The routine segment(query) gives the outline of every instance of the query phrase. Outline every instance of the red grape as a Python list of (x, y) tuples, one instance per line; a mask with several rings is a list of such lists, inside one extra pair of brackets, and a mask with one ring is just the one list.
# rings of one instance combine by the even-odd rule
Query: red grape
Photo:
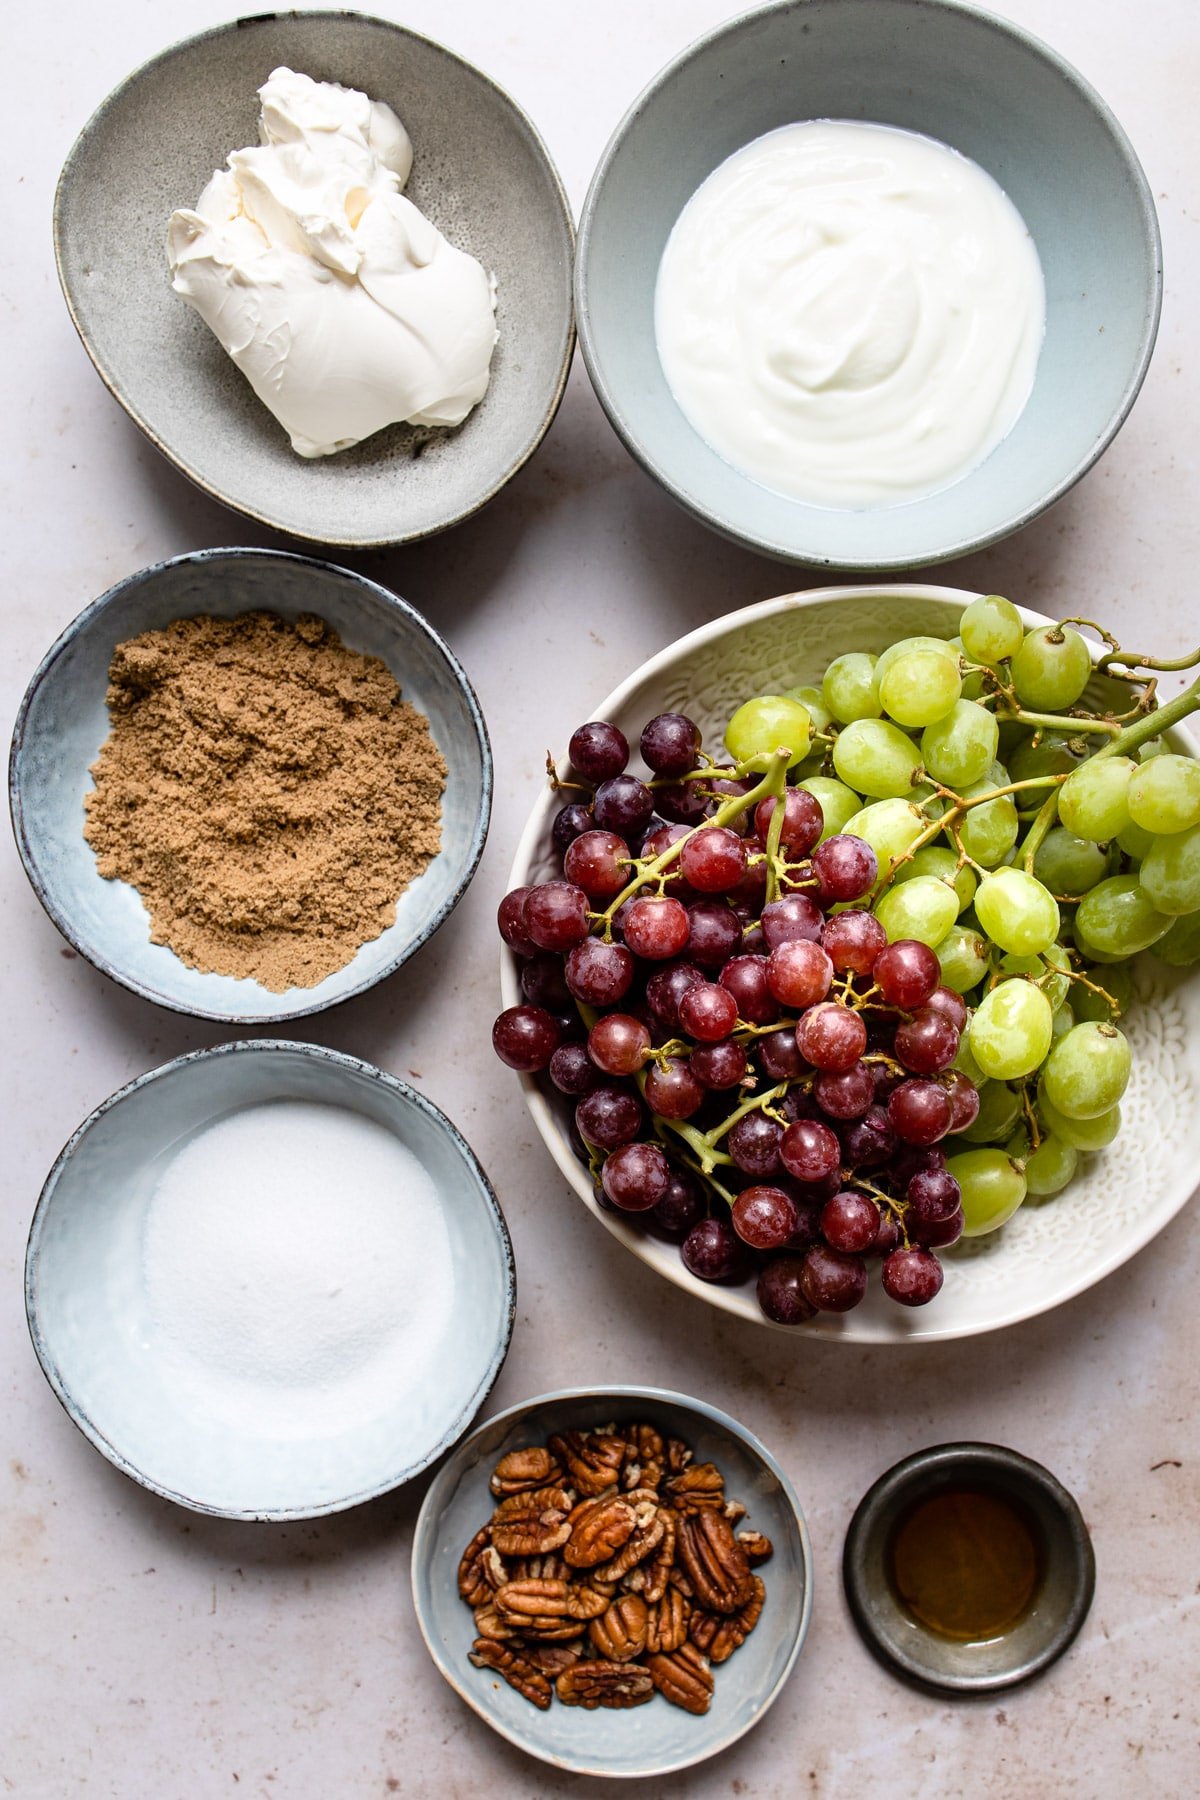
[(732, 909), (724, 900), (708, 899), (695, 902), (688, 907), (689, 933), (686, 948), (688, 958), (705, 968), (718, 970), (740, 950), (742, 939), (742, 925)]
[(562, 807), (556, 815), (551, 830), (552, 843), (563, 855), (574, 840), (591, 829), (593, 821), (590, 808), (580, 803), (571, 803)]
[(580, 1043), (567, 1043), (559, 1046), (552, 1055), (548, 1067), (548, 1071), (554, 1086), (567, 1095), (582, 1097), (600, 1084), (600, 1076), (587, 1054), (585, 1046)]
[(654, 812), (654, 794), (644, 783), (634, 777), (622, 774), (602, 782), (596, 789), (593, 805), (596, 826), (629, 838), (644, 830)]
[(783, 1133), (779, 1148), (780, 1157), (789, 1174), (803, 1182), (816, 1182), (836, 1171), (841, 1164), (841, 1146), (833, 1130), (818, 1121), (803, 1119), (790, 1124)]
[(868, 1253), (879, 1256), (885, 1256), (902, 1244), (904, 1235), (899, 1222), (894, 1213), (889, 1209), (882, 1209), (876, 1237)]
[(783, 943), (772, 951), (767, 963), (766, 978), (770, 990), (776, 999), (786, 1006), (800, 1010), (807, 1009), (825, 998), (832, 984), (833, 967), (829, 957), (818, 944), (802, 940)]
[(688, 1061), (692, 1075), (705, 1089), (721, 1091), (736, 1087), (748, 1073), (748, 1059), (744, 1047), (730, 1038), (714, 1043), (697, 1045)]
[(771, 902), (763, 908), (761, 918), (763, 937), (769, 950), (774, 950), (785, 942), (803, 940), (816, 942), (820, 940), (825, 919), (816, 903), (807, 893), (793, 893)]
[(656, 774), (676, 777), (685, 775), (696, 766), (701, 744), (701, 734), (694, 722), (682, 714), (669, 712), (658, 715), (649, 721), (641, 733), (640, 748), (643, 760)]
[(899, 940), (886, 946), (877, 957), (872, 973), (884, 1000), (889, 1004), (911, 1011), (924, 1006), (940, 983), (940, 966), (933, 950), (916, 940)]
[(761, 955), (743, 954), (730, 958), (721, 971), (718, 982), (735, 998), (739, 1017), (745, 1022), (762, 1025), (772, 1023), (779, 1015), (779, 1007), (770, 990), (767, 980), (767, 959)]
[(827, 1244), (833, 1249), (854, 1254), (862, 1254), (872, 1247), (876, 1239), (880, 1222), (880, 1209), (870, 1197), (853, 1190), (842, 1190), (825, 1203), (820, 1216), (820, 1228)]
[(680, 1027), (688, 1036), (703, 1042), (716, 1042), (728, 1036), (737, 1023), (737, 1008), (735, 1000), (723, 987), (711, 982), (705, 982), (689, 988), (680, 1001), (678, 1011)]
[(549, 952), (538, 952), (521, 967), (520, 984), (524, 998), (532, 1004), (553, 1012), (571, 1007), (572, 995), (567, 983), (562, 958)]
[(835, 1002), (822, 1002), (805, 1013), (796, 1027), (796, 1040), (800, 1052), (813, 1067), (823, 1071), (843, 1073), (853, 1067), (863, 1054), (867, 1045), (866, 1026), (858, 1013)]
[(812, 867), (819, 880), (818, 897), (823, 904), (854, 901), (866, 895), (874, 885), (878, 874), (878, 864), (875, 852), (864, 840), (845, 834), (838, 834), (828, 838), (812, 852)]
[(694, 965), (684, 962), (674, 962), (653, 971), (646, 983), (646, 1001), (653, 1015), (672, 1031), (678, 1028), (678, 1004), (689, 988), (706, 981), (703, 973)]
[(663, 1151), (655, 1145), (638, 1142), (632, 1142), (613, 1151), (605, 1160), (602, 1170), (602, 1182), (604, 1191), (613, 1204), (624, 1211), (645, 1211), (657, 1205), (665, 1196), (669, 1184), (670, 1168)]
[(636, 956), (653, 961), (664, 961), (677, 956), (687, 943), (691, 931), (688, 911), (678, 899), (671, 897), (656, 897), (643, 895), (632, 899), (622, 913), (621, 928), (626, 945)]
[(943, 1270), (937, 1258), (928, 1250), (920, 1248), (894, 1250), (884, 1260), (881, 1272), (882, 1285), (890, 1298), (904, 1305), (915, 1306), (926, 1304), (934, 1298), (942, 1286)]
[(862, 975), (871, 973), (877, 957), (887, 943), (886, 930), (874, 916), (866, 911), (853, 910), (831, 916), (823, 925), (820, 941), (832, 960), (835, 971), (842, 973), (849, 971)]
[(688, 827), (697, 826), (709, 813), (709, 798), (703, 790), (705, 784), (694, 781), (681, 781), (654, 790), (656, 806), (662, 817), (674, 823)]
[(948, 1068), (958, 1053), (959, 1031), (944, 1012), (925, 1006), (897, 1027), (894, 1039), (894, 1055), (908, 1070), (924, 1075), (939, 1073)]
[(570, 737), (568, 752), (572, 764), (585, 781), (596, 784), (620, 775), (626, 767), (629, 753), (627, 740), (617, 727), (605, 721), (593, 721), (580, 726)]
[(692, 1274), (705, 1281), (718, 1281), (741, 1277), (746, 1270), (748, 1258), (745, 1248), (727, 1220), (706, 1217), (695, 1225), (683, 1242), (681, 1256), (685, 1266)]
[(758, 1042), (758, 1053), (765, 1073), (774, 1081), (794, 1080), (804, 1072), (805, 1062), (797, 1045), (795, 1030), (786, 1028), (763, 1036)]
[(939, 1222), (952, 1216), (961, 1207), (961, 1191), (958, 1181), (946, 1170), (918, 1170), (908, 1182), (904, 1191), (905, 1202), (912, 1218), (926, 1222)]
[[(807, 856), (819, 839), (824, 828), (823, 814), (819, 802), (804, 788), (789, 788), (784, 797), (784, 818), (781, 830), (780, 847), (794, 859)], [(760, 839), (766, 843), (777, 800), (773, 795), (758, 803), (754, 816), (754, 829)]]
[(783, 1135), (783, 1128), (758, 1111), (753, 1111), (740, 1118), (727, 1134), (725, 1145), (737, 1168), (748, 1174), (761, 1178), (775, 1174), (780, 1166), (780, 1146)]
[(500, 934), (504, 942), (519, 956), (530, 956), (536, 952), (537, 947), (529, 936), (525, 919), (525, 902), (532, 889), (526, 885), (515, 889), (505, 896), (498, 907), (497, 921)]
[(683, 840), (680, 855), (680, 862), (684, 877), (697, 892), (708, 894), (723, 894), (736, 886), (746, 870), (746, 848), (737, 834), (722, 827), (705, 825)]
[(938, 986), (924, 1003), (927, 1009), (942, 1013), (955, 1027), (961, 1033), (967, 1021), (968, 1010), (965, 1000), (951, 989), (944, 986)]
[(565, 952), (588, 935), (588, 901), (583, 889), (567, 881), (553, 880), (530, 889), (524, 903), (524, 922), (530, 938), (540, 949)]
[(640, 1134), (644, 1115), (640, 1101), (628, 1091), (610, 1086), (600, 1086), (582, 1098), (576, 1108), (574, 1117), (577, 1130), (584, 1141), (606, 1150), (616, 1149), (632, 1141)]
[(644, 1065), (651, 1047), (651, 1033), (643, 1022), (628, 1014), (610, 1013), (597, 1020), (588, 1034), (587, 1051), (593, 1062), (605, 1073), (616, 1076), (629, 1076)]
[(938, 1220), (910, 1219), (908, 1225), (909, 1235), (913, 1243), (932, 1249), (948, 1247), (961, 1237), (965, 1223), (963, 1211), (959, 1208), (944, 1219)]
[(633, 955), (623, 946), (588, 937), (569, 951), (565, 966), (565, 981), (571, 995), (588, 1005), (605, 1007), (614, 1005), (624, 998), (632, 984), (636, 967)]
[(552, 1016), (539, 1006), (521, 1005), (504, 1010), (495, 1021), (492, 1031), (493, 1048), (502, 1061), (519, 1072), (532, 1073), (546, 1068), (561, 1040), (561, 1030)]
[(843, 1072), (821, 1072), (813, 1083), (813, 1095), (824, 1113), (840, 1121), (863, 1118), (875, 1103), (875, 1087), (870, 1067), (860, 1062)]
[(842, 1313), (849, 1310), (860, 1302), (866, 1290), (868, 1274), (861, 1259), (817, 1243), (806, 1251), (802, 1260), (800, 1284), (806, 1299), (818, 1311)]
[(949, 1131), (951, 1116), (950, 1101), (944, 1089), (934, 1081), (916, 1079), (902, 1082), (888, 1098), (888, 1117), (897, 1135), (907, 1143), (922, 1147), (934, 1144)]
[(682, 1120), (691, 1117), (703, 1102), (706, 1090), (685, 1060), (670, 1059), (664, 1066), (655, 1065), (648, 1071), (644, 1091), (645, 1102), (657, 1114), (667, 1119)]
[(623, 838), (610, 831), (587, 829), (568, 846), (564, 859), (564, 871), (568, 879), (584, 890), (592, 901), (608, 901), (614, 898), (629, 881), (631, 872), (629, 847)]
[(867, 1169), (879, 1167), (890, 1161), (896, 1150), (897, 1136), (882, 1105), (873, 1105), (862, 1120), (854, 1122), (846, 1129), (843, 1140), (846, 1162), (850, 1167)]
[(655, 1233), (675, 1241), (683, 1239), (705, 1215), (705, 1203), (698, 1182), (688, 1171), (672, 1168), (666, 1192), (649, 1215), (646, 1222)]
[(975, 1120), (980, 1110), (980, 1097), (978, 1091), (964, 1074), (952, 1070), (947, 1077), (946, 1088), (951, 1107), (951, 1122), (949, 1128), (951, 1134), (965, 1131)]
[(732, 1205), (731, 1216), (734, 1229), (744, 1242), (758, 1250), (781, 1249), (790, 1241), (798, 1222), (796, 1205), (784, 1190), (774, 1186), (757, 1184), (743, 1189)]
[(777, 1323), (791, 1325), (804, 1323), (815, 1315), (816, 1309), (804, 1294), (801, 1275), (803, 1265), (802, 1258), (794, 1256), (779, 1256), (767, 1263), (759, 1275), (756, 1292), (759, 1306), (765, 1317)]

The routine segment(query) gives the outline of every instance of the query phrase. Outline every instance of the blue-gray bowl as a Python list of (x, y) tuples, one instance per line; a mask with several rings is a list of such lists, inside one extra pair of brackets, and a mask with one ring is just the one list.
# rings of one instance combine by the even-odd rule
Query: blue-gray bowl
[[(138, 1078), (105, 1101), (72, 1135), (47, 1178), (33, 1218), (26, 1259), (26, 1307), (33, 1344), (48, 1381), (73, 1422), (116, 1467), (156, 1493), (199, 1511), (243, 1519), (290, 1519), (335, 1512), (385, 1493), (425, 1468), (466, 1431), (500, 1371), (510, 1342), (515, 1308), (515, 1275), (508, 1229), (487, 1177), (456, 1127), (424, 1096), (369, 1063), (317, 1046), (263, 1039), (229, 1044), (184, 1056)], [(284, 1099), (316, 1102), (353, 1110), (387, 1129), (424, 1164), (437, 1189), (453, 1255), (456, 1291), (439, 1350), (418, 1388), (396, 1394), (387, 1409), (316, 1437), (298, 1434), (281, 1399), (277, 1434), (252, 1433), (216, 1407), (204, 1382), (183, 1382), (163, 1356), (144, 1276), (143, 1243), (149, 1204), (164, 1163), (194, 1133), (244, 1107)]]
[[(956, 557), (993, 543), (1032, 520), (1083, 476), (1115, 436), (1137, 395), (1152, 353), (1161, 301), (1161, 250), (1153, 200), (1143, 171), (1119, 123), (1088, 83), (1053, 51), (1009, 22), (947, 0), (781, 0), (716, 28), (664, 69), (629, 109), (600, 160), (581, 217), (576, 264), (576, 311), (583, 359), (608, 418), (635, 458), (687, 511), (735, 541), (790, 562), (864, 570), (912, 568)], [(1047, 283), (1047, 330), (1033, 392), (1013, 430), (982, 464), (949, 489), (905, 505), (855, 511), (820, 508), (770, 492), (726, 463), (691, 427), (668, 389), (655, 348), (653, 301), (659, 262), (672, 226), (698, 185), (735, 150), (772, 129), (804, 118), (864, 119), (915, 130), (951, 145), (986, 169), (1008, 193), (1033, 233)]]
[[(232, 1024), (268, 1026), (321, 1010), (364, 991), (400, 967), (448, 916), (472, 879), (486, 839), (492, 795), (492, 758), (484, 719), (467, 675), (445, 642), (415, 609), (377, 583), (330, 564), (278, 551), (218, 548), (177, 557), (130, 575), (85, 609), (54, 644), (34, 674), (17, 715), (9, 767), (10, 806), (18, 849), (35, 892), (58, 929), (84, 957), (131, 991), (179, 1012)], [(92, 783), (88, 771), (110, 729), (105, 700), (109, 664), (116, 645), (134, 635), (201, 612), (229, 618), (259, 607), (291, 619), (312, 612), (327, 620), (348, 647), (382, 658), (399, 682), (403, 695), (425, 714), (448, 767), (440, 853), (399, 899), (395, 923), (317, 986), (273, 993), (256, 981), (192, 970), (166, 947), (150, 943), (148, 916), (136, 889), (99, 876), (94, 853), (83, 837), (83, 795)]]
[[(694, 1765), (726, 1749), (761, 1720), (782, 1689), (801, 1651), (812, 1613), (813, 1564), (810, 1540), (799, 1502), (784, 1472), (757, 1438), (729, 1415), (701, 1400), (659, 1389), (606, 1386), (546, 1393), (494, 1416), (461, 1442), (438, 1471), (424, 1499), (413, 1538), (412, 1579), (416, 1617), (430, 1655), (447, 1682), (492, 1728), (530, 1755), (571, 1773), (649, 1780)], [(457, 1593), (457, 1568), (463, 1552), (496, 1505), (487, 1483), (498, 1459), (512, 1449), (542, 1442), (553, 1432), (642, 1419), (686, 1440), (699, 1462), (714, 1461), (725, 1476), (727, 1495), (747, 1506), (744, 1527), (762, 1532), (772, 1540), (773, 1554), (760, 1570), (767, 1594), (759, 1623), (739, 1651), (714, 1669), (714, 1692), (709, 1712), (697, 1718), (660, 1698), (620, 1714), (553, 1703), (541, 1712), (490, 1670), (475, 1668), (467, 1659), (476, 1634), (472, 1614)]]
[[(59, 277), (73, 322), (99, 374), (134, 422), (181, 472), (225, 505), (299, 539), (349, 548), (422, 539), (467, 517), (495, 495), (533, 454), (553, 420), (563, 393), (575, 343), (571, 296), (574, 225), (560, 178), (537, 130), (509, 95), (470, 62), (402, 25), (348, 11), (279, 11), (234, 20), (178, 43), (126, 77), (85, 125), (63, 166), (54, 205), (54, 244)], [(497, 277), (497, 342), (489, 391), (460, 428), (450, 431), (395, 425), (334, 456), (303, 460), (199, 317), (171, 288), (165, 250), (167, 218), (176, 207), (190, 207), (231, 150), (257, 141), (258, 88), (281, 63), (316, 78), (355, 87), (392, 105), (411, 133), (415, 160), (407, 194), (457, 246), (476, 256)]]

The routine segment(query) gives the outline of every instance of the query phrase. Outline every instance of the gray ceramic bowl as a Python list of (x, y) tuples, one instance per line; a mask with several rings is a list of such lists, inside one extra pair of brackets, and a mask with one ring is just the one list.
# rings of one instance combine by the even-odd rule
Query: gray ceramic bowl
[[(803, 1515), (788, 1478), (761, 1443), (729, 1415), (700, 1400), (653, 1388), (600, 1387), (544, 1394), (490, 1418), (458, 1446), (438, 1472), (423, 1501), (413, 1541), (412, 1576), (416, 1618), (432, 1658), (449, 1684), (493, 1729), (532, 1756), (571, 1773), (649, 1780), (701, 1762), (727, 1748), (760, 1721), (786, 1682), (803, 1645), (812, 1612), (812, 1551)], [(587, 1711), (555, 1702), (542, 1713), (489, 1670), (476, 1669), (467, 1659), (475, 1634), (472, 1615), (457, 1593), (457, 1569), (462, 1552), (496, 1505), (487, 1485), (496, 1461), (511, 1449), (543, 1441), (555, 1430), (647, 1420), (689, 1442), (697, 1461), (714, 1461), (726, 1477), (726, 1493), (747, 1505), (746, 1526), (766, 1533), (775, 1552), (761, 1570), (767, 1596), (758, 1626), (738, 1652), (714, 1670), (715, 1690), (709, 1713), (697, 1718), (658, 1698), (629, 1712)]]
[[(535, 128), (507, 94), (463, 58), (398, 25), (349, 12), (279, 12), (234, 21), (171, 48), (125, 79), (85, 126), (62, 170), (54, 208), (54, 240), (60, 280), (75, 327), (106, 385), (155, 445), (196, 484), (236, 510), (301, 539), (345, 546), (389, 544), (421, 538), (462, 520), (491, 498), (531, 456), (553, 419), (563, 391), (574, 342), (571, 302), (573, 225), (560, 179)], [(459, 430), (450, 432), (395, 426), (338, 455), (306, 462), (290, 449), (286, 436), (193, 310), (171, 290), (165, 255), (166, 222), (173, 208), (191, 205), (230, 150), (257, 141), (257, 88), (278, 64), (357, 88), (394, 106), (409, 130), (416, 151), (408, 194), (458, 246), (477, 256), (497, 276), (499, 337), (488, 394)]]
[[(9, 768), (10, 805), (17, 845), (34, 891), (61, 932), (88, 961), (133, 991), (176, 1011), (229, 1023), (266, 1026), (315, 1012), (362, 992), (399, 967), (443, 922), (468, 886), (481, 855), (491, 813), (492, 761), (486, 726), (468, 677), (444, 641), (411, 606), (372, 581), (333, 565), (280, 552), (251, 549), (219, 549), (181, 556), (130, 575), (85, 610), (51, 647), (31, 680), (16, 719)], [(276, 994), (252, 980), (198, 972), (149, 938), (148, 915), (134, 888), (101, 878), (83, 832), (83, 795), (91, 784), (88, 770), (110, 729), (105, 697), (110, 656), (121, 641), (184, 616), (206, 612), (225, 617), (265, 607), (288, 618), (312, 611), (329, 622), (350, 648), (381, 657), (399, 681), (404, 696), (425, 714), (450, 771), (442, 804), (442, 847), (437, 857), (399, 899), (395, 923), (317, 986)]]
[[(934, 1446), (910, 1456), (886, 1472), (864, 1496), (853, 1517), (844, 1546), (843, 1581), (852, 1616), (870, 1649), (893, 1671), (921, 1687), (966, 1697), (1012, 1687), (1042, 1672), (1071, 1645), (1085, 1621), (1094, 1593), (1095, 1565), (1090, 1537), (1074, 1498), (1046, 1468), (1015, 1451), (991, 1444), (966, 1442)], [(1013, 1501), (1033, 1523), (1043, 1572), (1031, 1606), (1015, 1627), (997, 1638), (978, 1642), (957, 1642), (928, 1631), (899, 1603), (888, 1576), (887, 1565), (891, 1535), (909, 1508), (950, 1488), (985, 1491)]]
[[(150, 1489), (193, 1509), (240, 1519), (307, 1518), (343, 1509), (390, 1490), (426, 1467), (465, 1431), (493, 1385), (507, 1351), (514, 1319), (515, 1279), (510, 1240), (499, 1204), (474, 1155), (452, 1123), (422, 1095), (372, 1065), (318, 1046), (256, 1039), (181, 1057), (141, 1077), (106, 1100), (74, 1133), (49, 1173), (34, 1215), (26, 1259), (26, 1305), (34, 1347), (51, 1387), (77, 1427), (114, 1465)], [(315, 1439), (292, 1432), (284, 1405), (277, 1437), (250, 1434), (213, 1409), (202, 1385), (182, 1386), (157, 1352), (159, 1328), (150, 1309), (143, 1269), (143, 1241), (149, 1204), (165, 1158), (193, 1133), (243, 1107), (280, 1099), (299, 1099), (350, 1109), (385, 1127), (423, 1162), (438, 1189), (454, 1260), (456, 1295), (429, 1378), (413, 1391), (397, 1392), (387, 1412)]]
[[(598, 166), (582, 213), (576, 268), (576, 303), (581, 347), (594, 387), (613, 425), (637, 460), (684, 507), (723, 535), (786, 561), (867, 570), (911, 567), (956, 557), (994, 542), (1028, 522), (1069, 489), (1092, 465), (1118, 431), (1141, 385), (1155, 340), (1161, 296), (1161, 252), (1153, 202), (1144, 174), (1119, 124), (1089, 84), (1048, 48), (1007, 21), (943, 0), (784, 0), (726, 23), (684, 52), (651, 83), (620, 123)], [(772, 493), (722, 461), (687, 422), (666, 385), (654, 345), (653, 300), (660, 255), (681, 209), (710, 172), (737, 149), (769, 130), (808, 117), (863, 119), (913, 129), (952, 145), (991, 173), (1012, 197), (1035, 239), (1046, 279), (1049, 320), (1034, 391), (1015, 428), (983, 464), (952, 488), (904, 506), (859, 511), (821, 509)]]

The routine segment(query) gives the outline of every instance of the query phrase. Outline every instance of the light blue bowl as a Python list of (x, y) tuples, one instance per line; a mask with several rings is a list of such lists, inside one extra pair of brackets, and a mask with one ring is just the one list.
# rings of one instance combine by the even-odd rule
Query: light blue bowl
[[(862, 570), (898, 569), (943, 561), (985, 547), (1029, 522), (1078, 481), (1111, 442), (1137, 395), (1153, 349), (1161, 300), (1161, 248), (1148, 182), (1123, 131), (1096, 92), (1055, 52), (1008, 22), (946, 0), (783, 0), (726, 23), (688, 49), (657, 77), (628, 111), (601, 159), (584, 205), (576, 260), (576, 308), (581, 350), (598, 397), (629, 451), (682, 506), (723, 535), (786, 561)], [(1015, 202), (1036, 242), (1047, 284), (1047, 331), (1032, 398), (1011, 433), (975, 471), (942, 493), (884, 510), (834, 511), (773, 494), (720, 459), (687, 422), (666, 385), (655, 346), (653, 304), (659, 260), (672, 227), (694, 190), (736, 149), (774, 128), (810, 117), (862, 119), (909, 128), (948, 143), (990, 172)]]
[[(804, 1516), (787, 1477), (759, 1440), (727, 1414), (701, 1400), (654, 1388), (596, 1387), (543, 1394), (487, 1420), (456, 1448), (432, 1481), (417, 1520), (412, 1553), (412, 1582), (417, 1621), (434, 1662), (449, 1684), (491, 1727), (531, 1756), (573, 1773), (648, 1780), (694, 1765), (726, 1749), (759, 1722), (779, 1694), (802, 1649), (812, 1612), (812, 1551)], [(620, 1713), (553, 1704), (543, 1713), (490, 1670), (475, 1668), (467, 1658), (476, 1634), (472, 1614), (457, 1592), (457, 1570), (462, 1553), (496, 1506), (487, 1484), (497, 1460), (511, 1449), (543, 1442), (551, 1432), (646, 1419), (690, 1444), (697, 1462), (714, 1461), (725, 1476), (726, 1494), (748, 1508), (742, 1528), (760, 1530), (772, 1540), (774, 1554), (760, 1569), (767, 1594), (758, 1626), (729, 1660), (714, 1667), (714, 1694), (708, 1714), (697, 1718), (656, 1696), (648, 1703)]]
[[(26, 1307), (34, 1348), (54, 1392), (78, 1428), (117, 1468), (158, 1494), (198, 1511), (243, 1519), (290, 1520), (338, 1511), (386, 1492), (424, 1469), (466, 1430), (492, 1387), (507, 1352), (514, 1320), (515, 1276), (509, 1233), (487, 1177), (456, 1127), (422, 1095), (372, 1065), (322, 1047), (257, 1039), (189, 1054), (146, 1074), (111, 1096), (73, 1133), (47, 1178), (33, 1218), (26, 1259)], [(418, 1388), (396, 1394), (386, 1413), (317, 1439), (294, 1435), (282, 1405), (278, 1436), (248, 1435), (166, 1374), (143, 1276), (143, 1240), (148, 1207), (164, 1163), (194, 1133), (243, 1107), (280, 1099), (312, 1101), (350, 1109), (385, 1127), (423, 1163), (438, 1190), (450, 1239), (456, 1286), (453, 1310), (443, 1329), (444, 1346)]]
[[(361, 993), (402, 965), (439, 927), (465, 892), (483, 851), (491, 810), (492, 758), (484, 719), (467, 675), (443, 639), (411, 606), (376, 583), (331, 564), (268, 549), (216, 549), (177, 557), (130, 575), (90, 606), (64, 631), (34, 674), (17, 715), (10, 760), (10, 805), (18, 849), (35, 892), (60, 932), (96, 967), (134, 992), (173, 1010), (230, 1024), (272, 1025), (313, 1013)], [(331, 624), (348, 647), (380, 657), (396, 677), (405, 698), (425, 714), (449, 769), (442, 805), (441, 852), (400, 897), (394, 924), (358, 951), (349, 963), (315, 986), (276, 994), (254, 981), (189, 969), (168, 947), (150, 943), (148, 915), (137, 892), (125, 883), (102, 879), (83, 833), (83, 795), (92, 784), (88, 771), (110, 729), (105, 697), (110, 659), (120, 641), (198, 612), (230, 617), (257, 607), (291, 618), (313, 612)]]

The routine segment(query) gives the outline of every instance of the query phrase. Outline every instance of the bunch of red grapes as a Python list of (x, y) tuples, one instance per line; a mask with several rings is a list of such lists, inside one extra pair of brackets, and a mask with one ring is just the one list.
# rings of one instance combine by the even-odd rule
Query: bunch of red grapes
[(853, 835), (826, 837), (820, 802), (800, 786), (754, 801), (758, 777), (705, 761), (696, 724), (679, 713), (652, 718), (639, 739), (648, 780), (628, 773), (629, 743), (609, 722), (590, 722), (573, 733), (569, 755), (580, 785), (553, 822), (563, 877), (511, 891), (498, 909), (500, 935), (518, 957), (524, 1003), (502, 1012), (493, 1029), (494, 1050), (513, 1069), (546, 1075), (574, 1104), (573, 1143), (597, 1179), (597, 1202), (679, 1245), (684, 1266), (705, 1282), (740, 1283), (754, 1276), (762, 1313), (782, 1325), (849, 1310), (863, 1299), (873, 1258), (889, 1297), (911, 1307), (933, 1300), (944, 1280), (936, 1250), (955, 1242), (964, 1228), (960, 1192), (938, 1144), (973, 1123), (980, 1103), (972, 1082), (952, 1069), (966, 1017), (964, 1000), (941, 984), (936, 954), (919, 941), (892, 942), (865, 904), (879, 876), (875, 852)]

